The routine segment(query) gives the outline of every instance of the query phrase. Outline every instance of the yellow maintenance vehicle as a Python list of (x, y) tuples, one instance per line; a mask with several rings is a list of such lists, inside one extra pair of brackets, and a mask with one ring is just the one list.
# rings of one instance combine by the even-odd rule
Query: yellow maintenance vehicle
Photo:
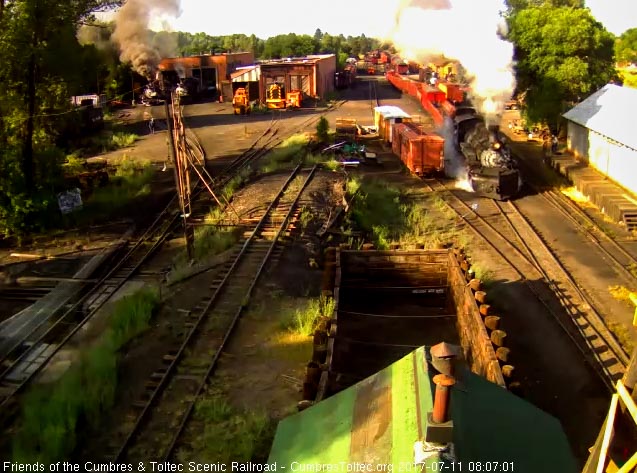
[(302, 92), (299, 90), (294, 90), (286, 93), (286, 108), (291, 109), (301, 108), (302, 96)]
[(281, 109), (285, 108), (285, 98), (283, 88), (280, 84), (275, 83), (268, 86), (266, 90), (266, 104), (267, 108), (272, 109)]
[(249, 93), (247, 88), (242, 88), (237, 89), (234, 94), (233, 100), (233, 104), (234, 114), (236, 115), (241, 114), (239, 115), (250, 114), (251, 109), (249, 99)]

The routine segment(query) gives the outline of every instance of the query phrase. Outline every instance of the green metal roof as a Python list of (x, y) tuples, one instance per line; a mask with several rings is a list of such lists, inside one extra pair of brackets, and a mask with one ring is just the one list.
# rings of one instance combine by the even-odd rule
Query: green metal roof
[[(415, 442), (424, 440), (427, 415), (432, 409), (434, 386), (430, 379), (429, 364), (425, 361), (429, 348), (421, 347), (373, 376), (280, 422), (276, 432), (268, 463), (276, 462), (279, 470), (348, 472), (347, 465), (362, 464), (378, 465), (373, 471), (409, 472), (408, 465), (414, 465)], [(454, 423), (453, 442), (455, 459), (464, 471), (481, 471), (476, 469), (470, 470), (469, 462), (491, 462), (489, 471), (545, 472), (575, 473), (577, 468), (566, 437), (558, 420), (529, 403), (479, 376), (467, 371), (461, 375), (461, 382), (451, 389), (450, 414)], [(441, 459), (434, 454), (426, 462), (427, 468), (419, 467), (417, 471), (442, 471), (433, 464)]]

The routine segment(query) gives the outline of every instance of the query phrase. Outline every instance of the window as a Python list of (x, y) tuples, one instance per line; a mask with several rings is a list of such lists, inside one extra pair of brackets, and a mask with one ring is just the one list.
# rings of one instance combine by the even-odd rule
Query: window
[(305, 94), (310, 95), (310, 88), (309, 75), (290, 75), (290, 82), (291, 90), (301, 90)]

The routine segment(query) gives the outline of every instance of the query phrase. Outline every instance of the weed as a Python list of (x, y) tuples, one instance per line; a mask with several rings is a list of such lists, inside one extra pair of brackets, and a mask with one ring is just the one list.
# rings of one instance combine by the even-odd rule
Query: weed
[(493, 284), (496, 275), (495, 272), (478, 262), (472, 262), (471, 267), (474, 274), (474, 278), (479, 279), (484, 287), (488, 288), (489, 286)]
[(147, 327), (153, 311), (159, 301), (158, 295), (155, 290), (144, 289), (121, 300), (113, 307), (110, 327), (105, 337), (83, 355), (77, 364), (73, 366), (56, 381), (50, 384), (36, 387), (28, 392), (23, 403), (19, 429), (13, 440), (13, 460), (17, 462), (35, 462), (49, 463), (67, 458), (76, 446), (76, 433), (81, 423), (87, 423), (94, 427), (98, 427), (103, 413), (112, 406), (117, 382), (117, 350)]
[(237, 190), (241, 188), (247, 181), (251, 172), (251, 169), (247, 168), (241, 171), (228, 182), (224, 187), (221, 192), (222, 197), (224, 198), (226, 202), (229, 202)]
[(321, 295), (319, 298), (310, 299), (305, 308), (297, 309), (288, 320), (282, 320), (282, 324), (292, 332), (304, 336), (311, 336), (316, 328), (317, 324), (321, 317), (331, 317), (335, 307), (335, 302), (332, 298)]
[(154, 173), (150, 162), (146, 161), (138, 161), (133, 159), (128, 156), (124, 156), (114, 175), (107, 186), (98, 188), (94, 192), (86, 201), (82, 214), (88, 218), (96, 214), (103, 215), (109, 215), (114, 211), (128, 205), (130, 201), (136, 198), (150, 194), (150, 186)]
[(204, 430), (202, 434), (197, 436), (191, 444), (189, 451), (181, 450), (178, 454), (179, 461), (185, 462), (193, 460), (207, 462), (219, 462), (228, 463), (232, 461), (247, 461), (263, 458), (267, 455), (266, 451), (274, 433), (274, 425), (264, 412), (258, 411), (240, 410), (231, 406), (221, 394), (211, 394), (197, 402), (194, 417), (204, 425)]
[(309, 135), (304, 134), (296, 134), (283, 141), (283, 142), (272, 150), (264, 157), (260, 167), (261, 173), (273, 172), (281, 169), (285, 169), (291, 167), (296, 157), (300, 158), (303, 150), (309, 142)]
[(618, 285), (613, 286), (609, 286), (608, 290), (612, 296), (614, 298), (619, 301), (626, 301), (626, 302), (630, 301), (630, 295), (632, 291), (624, 286)]
[(118, 349), (128, 341), (149, 328), (149, 322), (155, 308), (159, 302), (159, 295), (157, 290), (151, 289), (144, 289), (132, 295), (124, 297), (115, 303), (110, 320), (110, 338), (114, 349)]
[(361, 180), (358, 178), (354, 177), (349, 179), (348, 180), (346, 184), (346, 189), (348, 196), (352, 196), (357, 193), (361, 186)]
[(110, 149), (114, 150), (130, 146), (137, 141), (139, 137), (136, 134), (128, 133), (117, 132), (112, 135)]
[(65, 174), (72, 175), (78, 174), (85, 171), (85, 165), (86, 161), (83, 157), (82, 159), (76, 152), (66, 156), (66, 161), (63, 165), (63, 170)]
[(237, 227), (231, 227), (217, 228), (213, 226), (205, 226), (196, 229), (194, 239), (194, 255), (195, 259), (200, 259), (216, 255), (225, 251), (235, 244), (239, 239), (239, 233)]
[(628, 353), (632, 353), (634, 349), (635, 345), (631, 336), (631, 332), (622, 324), (611, 321), (607, 321), (607, 325), (610, 330), (615, 336), (619, 342), (624, 348)]
[(630, 263), (628, 266), (627, 270), (633, 275), (633, 277), (637, 278), (637, 263)]
[(313, 218), (313, 214), (311, 208), (304, 206), (301, 211), (299, 217), (299, 221), (301, 225), (302, 230), (306, 230)]

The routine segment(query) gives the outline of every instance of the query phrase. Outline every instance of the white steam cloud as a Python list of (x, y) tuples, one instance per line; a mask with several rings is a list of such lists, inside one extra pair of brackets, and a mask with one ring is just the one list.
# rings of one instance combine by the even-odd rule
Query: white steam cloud
[(180, 0), (127, 0), (117, 13), (115, 17), (115, 28), (111, 39), (117, 44), (120, 50), (120, 61), (125, 62), (130, 62), (136, 72), (150, 79), (154, 76), (162, 57), (162, 52), (158, 46), (152, 42), (149, 27), (152, 18), (158, 16), (178, 17), (181, 13), (180, 6)]
[(475, 105), (484, 114), (489, 122), (503, 111), (505, 102), (510, 99), (515, 88), (515, 81), (513, 67), (513, 45), (500, 37), (499, 33), (505, 32), (505, 25), (500, 13), (506, 9), (502, 0), (402, 0), (396, 15), (396, 26), (390, 38), (405, 57), (423, 62), (440, 56), (459, 61), (468, 74)]

